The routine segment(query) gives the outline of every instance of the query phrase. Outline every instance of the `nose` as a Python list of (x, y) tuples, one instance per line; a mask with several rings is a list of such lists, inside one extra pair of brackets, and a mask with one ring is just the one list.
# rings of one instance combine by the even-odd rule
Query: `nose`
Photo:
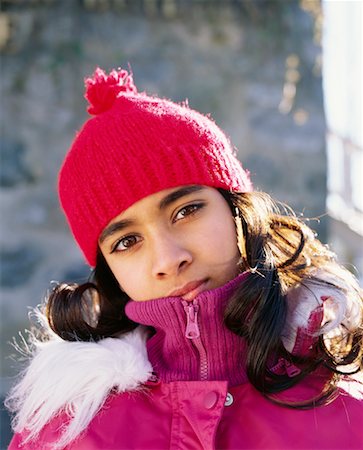
[(159, 279), (177, 275), (188, 267), (192, 263), (193, 258), (191, 253), (182, 242), (180, 242), (175, 238), (166, 232), (156, 238), (155, 239), (151, 249), (152, 253), (152, 276)]

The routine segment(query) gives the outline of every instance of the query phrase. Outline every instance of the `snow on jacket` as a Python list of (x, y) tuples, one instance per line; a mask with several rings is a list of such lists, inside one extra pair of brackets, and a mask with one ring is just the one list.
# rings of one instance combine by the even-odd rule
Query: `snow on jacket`
[[(30, 450), (49, 449), (84, 450), (150, 449), (341, 449), (363, 449), (363, 402), (358, 383), (347, 382), (339, 388), (337, 397), (331, 404), (307, 410), (297, 410), (278, 405), (267, 399), (249, 383), (245, 371), (245, 342), (225, 328), (223, 321), (223, 310), (234, 289), (244, 278), (243, 274), (225, 286), (200, 294), (194, 302), (187, 303), (176, 297), (139, 302), (131, 302), (126, 306), (129, 318), (156, 329), (150, 338), (143, 326), (118, 339), (107, 338), (99, 342), (66, 342), (54, 335), (47, 343), (36, 342), (34, 359), (7, 401), (17, 412), (14, 424), (15, 434), (9, 448)], [(310, 289), (299, 288), (290, 295), (289, 328), (284, 337), (285, 345), (294, 351), (308, 348), (316, 337), (313, 333), (322, 322), (324, 314), (324, 301), (320, 298), (335, 298), (335, 310), (343, 317), (349, 306), (339, 293), (328, 288)], [(287, 401), (302, 401), (316, 397), (327, 375), (322, 369), (282, 394)], [(299, 369), (280, 359), (275, 366), (276, 373), (284, 373), (294, 376)], [(334, 318), (330, 322), (331, 327), (336, 326)], [(293, 346), (291, 336), (292, 328), (294, 332)]]

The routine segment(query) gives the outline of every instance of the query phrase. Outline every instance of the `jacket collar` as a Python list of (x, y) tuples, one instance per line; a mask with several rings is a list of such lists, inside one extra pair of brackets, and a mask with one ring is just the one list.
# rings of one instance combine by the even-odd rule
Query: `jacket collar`
[(157, 375), (162, 381), (221, 380), (227, 381), (233, 386), (243, 383), (247, 380), (245, 367), (246, 347), (245, 340), (230, 331), (224, 324), (224, 312), (228, 302), (236, 289), (246, 278), (249, 274), (243, 273), (225, 285), (215, 289), (202, 292), (191, 302), (187, 302), (180, 297), (168, 297), (139, 302), (131, 301), (126, 305), (126, 313), (129, 318), (138, 323), (152, 327), (156, 331), (147, 342), (147, 351), (149, 359)]

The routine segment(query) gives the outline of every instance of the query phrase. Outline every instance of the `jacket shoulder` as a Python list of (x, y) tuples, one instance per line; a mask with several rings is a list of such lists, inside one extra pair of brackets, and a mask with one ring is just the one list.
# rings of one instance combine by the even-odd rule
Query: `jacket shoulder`
[(133, 331), (119, 338), (107, 338), (97, 342), (70, 342), (53, 335), (47, 342), (34, 341), (29, 365), (21, 375), (18, 382), (11, 391), (6, 401), (6, 405), (10, 411), (14, 413), (13, 428), (16, 434), (26, 431), (26, 443), (35, 440), (44, 426), (64, 412), (69, 419), (67, 425), (62, 424), (62, 432), (59, 444), (64, 447), (67, 443), (73, 440), (85, 429), (101, 408), (112, 390), (119, 393), (136, 390), (151, 376), (152, 368), (147, 356), (145, 343), (147, 336), (145, 329), (139, 327)]

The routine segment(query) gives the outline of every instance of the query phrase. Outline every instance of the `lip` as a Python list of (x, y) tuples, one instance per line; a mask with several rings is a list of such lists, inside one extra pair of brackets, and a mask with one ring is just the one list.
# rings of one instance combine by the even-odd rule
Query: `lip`
[(174, 290), (168, 294), (168, 297), (181, 297), (185, 300), (188, 301), (192, 301), (198, 294), (204, 290), (205, 290), (205, 286), (208, 280), (206, 279), (202, 279), (204, 280), (199, 280), (190, 282), (186, 284), (180, 288)]

